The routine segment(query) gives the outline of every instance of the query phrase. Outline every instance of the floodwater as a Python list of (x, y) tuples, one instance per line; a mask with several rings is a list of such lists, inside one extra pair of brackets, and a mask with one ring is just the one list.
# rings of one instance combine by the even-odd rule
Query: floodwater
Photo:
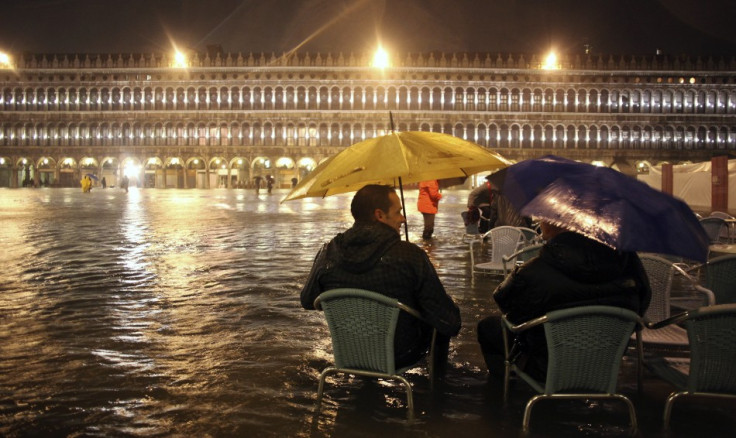
[[(445, 190), (432, 246), (425, 246), (446, 287), (461, 308), (464, 328), (451, 345), (451, 363), (445, 381), (431, 392), (422, 368), (411, 371), (418, 420), (409, 425), (405, 419), (405, 401), (402, 389), (353, 379), (328, 386), (321, 415), (313, 413), (319, 372), (331, 363), (329, 334), (321, 312), (301, 310), (298, 295), (318, 246), (351, 225), (348, 195), (279, 204), (287, 191), (256, 195), (252, 190), (165, 190), (133, 188), (129, 191), (96, 189), (84, 195), (79, 189), (0, 189), (0, 435), (10, 437), (43, 436), (188, 436), (211, 437), (252, 436), (395, 436), (432, 437), (519, 436), (523, 404), (533, 394), (521, 384), (515, 387), (510, 408), (501, 407), (501, 385), (488, 377), (474, 336), (477, 320), (496, 310), (489, 297), (497, 279), (470, 276), (467, 245), (461, 238), (460, 213), (464, 208), (468, 190)], [(540, 404), (533, 425), (537, 436), (619, 436), (626, 430), (626, 412), (615, 404), (604, 404), (602, 417), (589, 408), (598, 404), (566, 404)], [(633, 398), (639, 416), (640, 436), (660, 436), (662, 404), (671, 387), (650, 378), (641, 397), (637, 397), (633, 379), (624, 375), (621, 389)], [(683, 435), (728, 436), (734, 429), (734, 419), (717, 405), (691, 405), (681, 413), (698, 421), (675, 423)], [(415, 210), (415, 190), (407, 191), (410, 237), (419, 243), (422, 217)]]

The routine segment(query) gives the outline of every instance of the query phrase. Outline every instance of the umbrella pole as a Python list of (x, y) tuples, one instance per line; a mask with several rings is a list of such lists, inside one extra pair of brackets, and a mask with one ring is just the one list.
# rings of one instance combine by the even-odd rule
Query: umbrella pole
[(403, 214), (405, 218), (404, 224), (405, 232), (405, 238), (407, 242), (409, 242), (408, 227), (408, 220), (406, 212), (406, 208), (404, 200), (404, 196), (402, 180), (400, 176), (399, 179), (398, 177), (399, 183), (400, 193), (403, 211)]

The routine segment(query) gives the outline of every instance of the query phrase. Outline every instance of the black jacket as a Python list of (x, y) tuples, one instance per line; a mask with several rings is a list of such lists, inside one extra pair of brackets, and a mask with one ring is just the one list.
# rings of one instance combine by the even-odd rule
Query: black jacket
[[(585, 305), (607, 305), (625, 308), (643, 315), (649, 304), (651, 293), (646, 274), (636, 253), (620, 253), (602, 244), (576, 233), (564, 232), (549, 240), (541, 250), (539, 256), (515, 269), (494, 292), (493, 296), (500, 309), (512, 323), (518, 324), (543, 315), (550, 311)], [(521, 338), (529, 355), (534, 357), (541, 374), (546, 370), (546, 344), (542, 327), (537, 327)]]
[[(456, 336), (460, 328), (460, 311), (442, 285), (433, 266), (424, 251), (415, 245), (401, 240), (400, 236), (395, 230), (378, 221), (365, 224), (357, 223), (347, 231), (338, 235), (322, 249), (316, 258), (306, 284), (301, 292), (301, 304), (306, 309), (314, 309), (313, 301), (320, 293), (334, 288), (351, 287), (374, 291), (397, 299), (401, 302), (419, 311), (425, 319), (443, 335)], [(407, 351), (426, 347), (427, 325), (402, 312), (398, 322), (396, 348), (397, 359)]]

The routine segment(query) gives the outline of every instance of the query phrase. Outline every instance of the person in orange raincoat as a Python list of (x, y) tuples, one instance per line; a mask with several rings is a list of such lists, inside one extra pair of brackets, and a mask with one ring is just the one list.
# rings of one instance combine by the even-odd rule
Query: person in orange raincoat
[(418, 210), (422, 213), (424, 221), (424, 226), (422, 238), (426, 240), (431, 239), (434, 229), (435, 216), (438, 211), (438, 204), (442, 196), (439, 190), (439, 184), (437, 180), (432, 180), (428, 181), (423, 181), (419, 183), (419, 192), (417, 206)]

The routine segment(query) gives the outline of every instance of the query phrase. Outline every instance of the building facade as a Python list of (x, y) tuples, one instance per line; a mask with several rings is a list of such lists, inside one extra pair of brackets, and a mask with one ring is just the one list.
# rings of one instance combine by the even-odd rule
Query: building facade
[(297, 54), (277, 56), (272, 54), (194, 54), (181, 66), (165, 54), (113, 55), (17, 55), (10, 64), (0, 68), (0, 188), (34, 185), (75, 186), (87, 172), (114, 185), (125, 174), (139, 187), (180, 188), (251, 187), (256, 179), (275, 178), (276, 186), (289, 187), (325, 158), (358, 141), (388, 133), (391, 113), (397, 129), (443, 132), (470, 140), (515, 160), (551, 154), (616, 166), (624, 172), (636, 173), (637, 163), (701, 161), (736, 151), (736, 59), (653, 56), (648, 57), (583, 55), (564, 57), (552, 65), (545, 65), (538, 56), (474, 54), (410, 54), (384, 69), (374, 68), (368, 55)]

